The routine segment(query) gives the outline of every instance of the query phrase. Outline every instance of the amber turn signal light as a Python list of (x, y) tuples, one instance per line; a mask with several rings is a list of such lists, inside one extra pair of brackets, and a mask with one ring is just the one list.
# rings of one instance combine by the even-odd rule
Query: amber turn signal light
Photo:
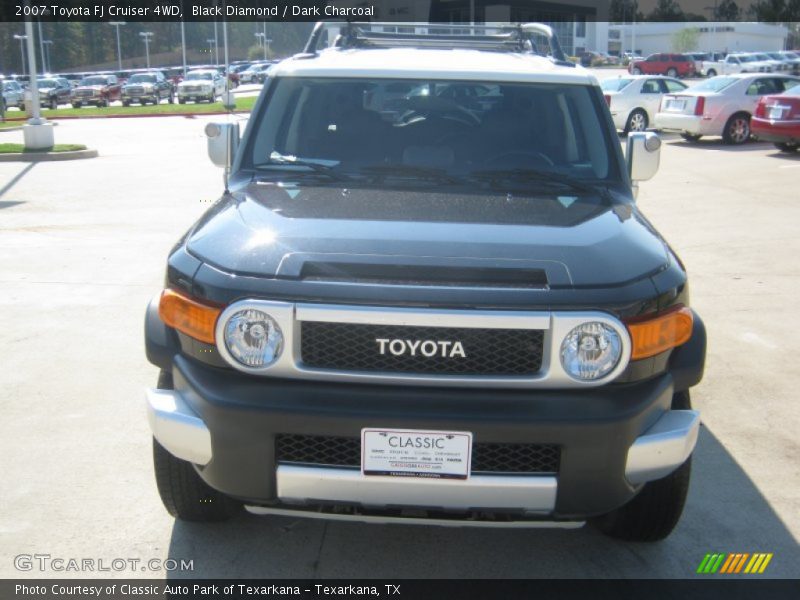
[(691, 338), (693, 326), (693, 314), (689, 308), (682, 306), (654, 318), (626, 323), (631, 338), (632, 346), (631, 361), (650, 357), (683, 344)]
[(215, 327), (217, 319), (221, 312), (220, 308), (206, 305), (189, 298), (171, 289), (165, 289), (162, 293), (159, 304), (159, 315), (162, 321), (169, 326), (180, 331), (193, 338), (209, 344), (215, 344)]

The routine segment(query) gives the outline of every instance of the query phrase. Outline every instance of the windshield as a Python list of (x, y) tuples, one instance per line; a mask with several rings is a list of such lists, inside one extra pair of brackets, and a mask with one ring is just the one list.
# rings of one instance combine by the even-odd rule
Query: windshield
[(690, 88), (691, 91), (699, 91), (718, 92), (726, 88), (739, 80), (733, 77), (717, 76), (707, 80)]
[(262, 170), (303, 172), (335, 179), (357, 180), (378, 177), (445, 183), (462, 182), (466, 180), (497, 182), (499, 174), (504, 183), (510, 179), (560, 179), (561, 186), (575, 180), (618, 180), (611, 138), (603, 125), (601, 100), (590, 85), (520, 84), (431, 80), (300, 78), (278, 78), (267, 101), (269, 109), (261, 112), (243, 164)]
[(102, 77), (88, 77), (83, 79), (80, 83), (81, 86), (99, 86), (106, 85), (106, 79)]
[(605, 91), (620, 91), (632, 83), (633, 79), (625, 78), (612, 78), (604, 80), (601, 84), (601, 88)]
[(44, 88), (44, 89), (57, 87), (58, 83), (54, 80), (46, 79), (48, 80), (37, 80), (37, 86), (40, 88)]
[(127, 81), (130, 83), (156, 83), (156, 76), (151, 74), (135, 74)]
[(213, 74), (208, 72), (195, 72), (191, 73), (187, 73), (186, 80), (213, 80)]
[(757, 60), (755, 56), (749, 55), (738, 55), (733, 58), (737, 58), (742, 62), (757, 62)]

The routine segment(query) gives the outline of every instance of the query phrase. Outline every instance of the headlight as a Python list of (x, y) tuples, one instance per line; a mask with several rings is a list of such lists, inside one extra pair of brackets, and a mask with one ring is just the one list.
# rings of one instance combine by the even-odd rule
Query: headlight
[(603, 323), (594, 321), (581, 324), (570, 331), (561, 344), (560, 357), (562, 366), (568, 375), (580, 381), (592, 381), (600, 379), (612, 371), (618, 364), (622, 354), (622, 341), (619, 333), (612, 327)]
[(280, 356), (283, 346), (283, 335), (276, 321), (263, 311), (252, 309), (244, 309), (235, 313), (228, 318), (224, 328), (224, 343), (231, 356), (243, 365), (248, 367), (257, 368), (269, 366)]

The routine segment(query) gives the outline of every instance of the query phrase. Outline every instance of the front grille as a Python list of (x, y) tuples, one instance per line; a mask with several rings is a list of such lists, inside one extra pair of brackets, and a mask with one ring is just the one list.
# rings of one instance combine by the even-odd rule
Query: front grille
[(197, 93), (202, 91), (202, 87), (200, 86), (185, 86), (183, 89), (184, 92), (191, 93)]
[[(544, 444), (481, 443), (473, 442), (471, 473), (555, 473), (559, 472), (560, 456), (560, 449), (557, 445)], [(352, 467), (360, 467), (361, 456), (360, 439), (345, 437), (280, 434), (276, 438), (276, 460), (281, 463), (290, 463), (321, 466)]]
[(125, 90), (126, 94), (131, 95), (140, 95), (144, 93), (144, 89), (141, 87), (127, 87)]
[(75, 96), (88, 97), (93, 96), (95, 92), (93, 91), (95, 90), (79, 90), (75, 92)]
[[(544, 332), (540, 330), (517, 330), (404, 326), (363, 324), (335, 323), (305, 321), (301, 327), (301, 358), (305, 366), (323, 369), (354, 371), (371, 371), (452, 375), (533, 375), (539, 372), (542, 362)], [(410, 340), (411, 344), (391, 343), (390, 340)], [(464, 355), (456, 349), (455, 342), (460, 342)], [(412, 350), (411, 345), (417, 341), (421, 342)]]

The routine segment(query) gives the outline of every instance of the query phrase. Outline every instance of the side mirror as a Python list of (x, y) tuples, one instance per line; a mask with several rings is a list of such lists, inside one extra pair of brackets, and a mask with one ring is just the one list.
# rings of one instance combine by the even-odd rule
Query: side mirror
[(635, 186), (636, 182), (650, 180), (658, 171), (660, 160), (661, 141), (657, 134), (650, 132), (638, 132), (628, 134), (626, 155), (629, 175)]
[(207, 137), (207, 147), (210, 160), (217, 166), (229, 170), (232, 166), (238, 147), (240, 139), (239, 127), (239, 123), (208, 123), (205, 128), (205, 133)]

